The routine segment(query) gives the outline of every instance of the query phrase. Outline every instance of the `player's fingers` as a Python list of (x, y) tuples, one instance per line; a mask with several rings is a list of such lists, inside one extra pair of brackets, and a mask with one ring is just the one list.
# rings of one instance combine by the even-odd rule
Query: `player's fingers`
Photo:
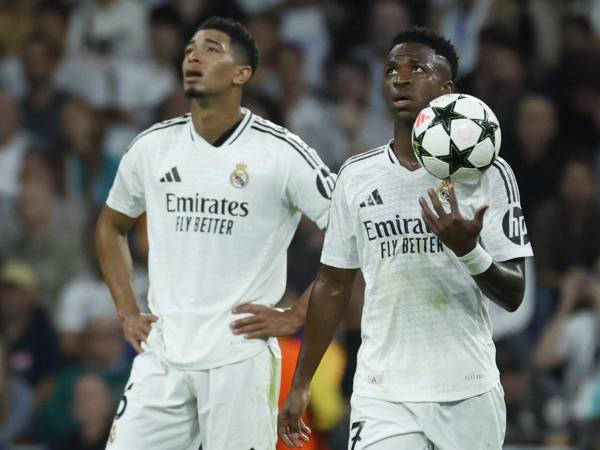
[(246, 303), (242, 304), (235, 307), (232, 312), (235, 314), (247, 313), (251, 313), (255, 314), (265, 309), (268, 309), (268, 307), (263, 305), (258, 305)]
[(439, 228), (437, 226), (437, 219), (434, 214), (429, 207), (425, 199), (421, 197), (419, 199), (419, 203), (422, 207), (421, 214), (427, 226), (436, 234), (439, 232)]
[(143, 318), (149, 323), (152, 323), (158, 321), (158, 317), (150, 313), (142, 313), (141, 316)]
[(428, 193), (429, 197), (430, 198), (434, 209), (438, 216), (438, 217), (442, 217), (446, 215), (448, 215), (447, 214), (442, 205), (436, 192), (432, 189), (428, 189)]
[(302, 419), (300, 419), (300, 426), (303, 433), (311, 434), (312, 432), (310, 428), (304, 423)]
[(485, 213), (490, 205), (483, 205), (477, 210), (474, 216), (473, 222), (480, 228), (481, 228), (483, 224), (483, 220)]
[(238, 335), (243, 334), (247, 338), (262, 337), (260, 336), (268, 335), (270, 331), (268, 327), (263, 324), (255, 324), (249, 325), (244, 327), (233, 330), (234, 334)]
[(128, 337), (126, 340), (128, 341), (138, 354), (139, 353), (143, 353), (143, 349), (142, 349), (139, 341), (135, 338)]
[(231, 327), (238, 330), (244, 327), (262, 322), (262, 317), (258, 316), (254, 315), (256, 316), (253, 316), (242, 319), (237, 320), (231, 323)]
[(450, 186), (449, 191), (449, 200), (451, 213), (455, 214), (460, 215), (460, 211), (454, 186)]

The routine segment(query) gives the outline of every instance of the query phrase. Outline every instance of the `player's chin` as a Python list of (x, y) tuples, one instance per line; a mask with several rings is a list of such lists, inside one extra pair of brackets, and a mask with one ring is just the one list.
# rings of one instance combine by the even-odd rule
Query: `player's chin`
[(412, 125), (416, 119), (418, 112), (408, 108), (393, 108), (393, 115), (396, 120), (409, 123), (412, 127)]
[(206, 96), (206, 91), (196, 86), (184, 86), (184, 93), (185, 97), (189, 99), (193, 99), (202, 98)]

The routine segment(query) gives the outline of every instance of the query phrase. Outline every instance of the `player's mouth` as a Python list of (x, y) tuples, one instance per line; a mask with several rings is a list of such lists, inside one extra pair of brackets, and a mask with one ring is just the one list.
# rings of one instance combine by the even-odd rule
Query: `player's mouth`
[(202, 71), (194, 69), (190, 69), (190, 70), (185, 71), (184, 76), (186, 80), (193, 81), (202, 78), (204, 74), (203, 73)]
[(410, 97), (404, 95), (400, 95), (393, 98), (393, 104), (396, 109), (405, 109), (410, 105), (411, 101)]

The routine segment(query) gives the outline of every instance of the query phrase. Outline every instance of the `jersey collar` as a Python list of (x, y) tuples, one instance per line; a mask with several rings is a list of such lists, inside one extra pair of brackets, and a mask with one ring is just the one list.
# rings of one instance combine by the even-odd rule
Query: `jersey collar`
[[(253, 119), (253, 113), (249, 110), (247, 108), (241, 107), (241, 111), (244, 116), (238, 125), (235, 129), (225, 141), (219, 146), (214, 148), (221, 148), (232, 145), (241, 138), (245, 130), (249, 128), (248, 126)], [(198, 143), (202, 143), (210, 145), (208, 142), (197, 133), (190, 117), (190, 135), (193, 142)]]
[(415, 178), (427, 173), (425, 169), (421, 167), (413, 171), (409, 170), (400, 164), (393, 150), (393, 139), (388, 142), (386, 147), (387, 161), (392, 165), (396, 166), (397, 169), (400, 170), (403, 175), (410, 178)]

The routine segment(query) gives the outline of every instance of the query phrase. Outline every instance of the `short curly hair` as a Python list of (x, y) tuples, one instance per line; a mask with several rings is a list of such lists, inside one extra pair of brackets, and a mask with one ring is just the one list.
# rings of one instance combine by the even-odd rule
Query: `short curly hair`
[(253, 75), (255, 73), (259, 63), (260, 57), (258, 48), (254, 39), (250, 32), (239, 22), (233, 19), (215, 16), (210, 18), (205, 21), (198, 27), (197, 31), (209, 29), (220, 31), (228, 35), (232, 43), (244, 58), (246, 63), (251, 66)]
[(450, 41), (429, 28), (423, 27), (414, 27), (405, 31), (398, 33), (394, 38), (388, 52), (397, 45), (409, 42), (423, 44), (431, 48), (436, 54), (445, 58), (449, 63), (451, 71), (451, 77), (452, 81), (456, 80), (458, 69), (458, 56), (455, 48)]

